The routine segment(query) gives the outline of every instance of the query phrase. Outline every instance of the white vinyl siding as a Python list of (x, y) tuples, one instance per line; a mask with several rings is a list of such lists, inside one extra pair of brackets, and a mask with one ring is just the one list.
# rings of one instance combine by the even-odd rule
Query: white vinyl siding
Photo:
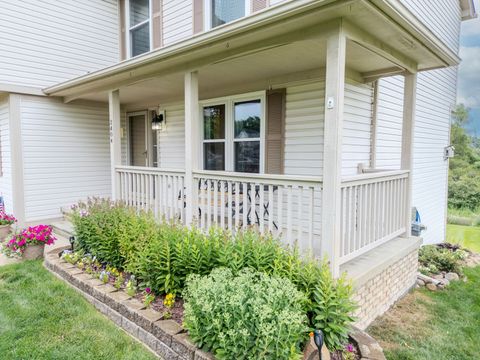
[[(413, 176), (413, 205), (418, 209), (423, 224), (427, 225), (427, 230), (422, 233), (425, 243), (437, 243), (445, 240), (445, 226), (446, 220), (448, 161), (444, 161), (443, 154), (444, 147), (449, 145), (450, 112), (455, 103), (456, 97), (456, 68), (450, 68), (419, 73), (417, 81), (417, 97), (415, 121)], [(403, 77), (393, 77), (380, 80), (379, 93), (379, 101), (377, 127), (377, 168), (386, 169), (400, 169), (403, 112), (402, 108), (403, 98)]]
[(460, 0), (401, 0), (402, 3), (440, 39), (456, 53), (458, 52), (459, 46), (459, 40), (458, 36), (460, 31), (461, 17)]
[(379, 80), (378, 95), (378, 105), (376, 125), (376, 169), (383, 169), (396, 170), (400, 169), (401, 163), (402, 130), (403, 118), (403, 108), (404, 76), (396, 76)]
[(22, 141), (23, 145), (26, 217), (27, 221), (59, 217), (61, 207), (65, 207), (89, 196), (110, 196), (111, 192), (110, 158), (108, 112), (107, 105), (88, 105), (65, 104), (52, 99), (29, 97), (22, 97), (21, 113), (22, 123)]
[(119, 58), (117, 0), (103, 0), (66, 1), (48, 0), (41, 1), (35, 0), (1, 0), (0, 5), (0, 62), (0, 83), (19, 85), (42, 88), (116, 63)]
[(184, 107), (181, 103), (176, 105), (168, 106), (165, 108), (166, 120), (166, 131), (158, 131), (158, 160), (160, 168), (175, 169), (185, 169), (185, 116)]
[[(448, 161), (443, 160), (443, 151), (445, 146), (449, 145), (449, 128), (452, 108), (456, 101), (456, 67), (445, 69), (418, 73), (414, 142), (413, 185), (413, 206), (417, 207), (423, 223), (428, 227), (422, 234), (425, 243), (437, 243), (445, 240), (445, 233), (447, 198)], [(377, 168), (396, 169), (400, 168), (402, 127), (403, 77), (393, 77), (380, 80), (379, 103), (377, 126)], [(460, 9), (458, 0), (429, 0), (425, 1), (403, 0), (401, 1), (437, 36), (456, 53), (459, 47)]]
[(456, 100), (456, 68), (451, 68), (421, 73), (418, 75), (414, 146), (413, 185), (413, 205), (417, 207), (423, 223), (427, 225), (427, 229), (422, 235), (425, 243), (437, 243), (445, 240), (445, 231), (446, 220), (448, 161), (444, 160), (443, 154), (444, 148), (449, 145), (449, 133), (451, 112)]
[[(287, 88), (285, 134), (285, 174), (319, 176), (323, 175), (323, 149), (324, 143), (323, 139), (324, 123), (324, 80), (309, 84)], [(370, 159), (371, 136), (372, 90), (370, 85), (361, 84), (348, 80), (345, 89), (345, 101), (342, 156), (342, 176), (348, 176), (357, 174), (358, 163), (369, 165)]]
[(163, 32), (164, 46), (167, 46), (171, 44), (185, 39), (193, 35), (193, 0), (164, 0), (163, 5)]
[(9, 121), (9, 107), (8, 96), (4, 97), (0, 97), (0, 142), (1, 150), (0, 152), (2, 157), (1, 161), (2, 171), (0, 175), (0, 195), (4, 197), (5, 206), (7, 212), (11, 212), (13, 208), (12, 199), (11, 167), (11, 153), (10, 144)]
[(361, 164), (368, 168), (370, 164), (371, 142), (372, 99), (373, 92), (371, 84), (361, 84), (351, 81), (347, 81), (345, 88), (344, 112), (342, 156), (342, 176), (350, 176), (358, 174), (358, 165)]
[(287, 88), (286, 95), (286, 108), (285, 131), (284, 173), (291, 175), (300, 175), (321, 176), (323, 169), (324, 98), (325, 94), (324, 89), (325, 85), (324, 81), (319, 81), (311, 84), (289, 87)]

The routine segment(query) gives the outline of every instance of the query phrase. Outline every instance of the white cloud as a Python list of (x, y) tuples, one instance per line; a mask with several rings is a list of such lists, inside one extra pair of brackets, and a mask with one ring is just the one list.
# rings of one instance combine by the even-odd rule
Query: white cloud
[(480, 107), (480, 47), (461, 47), (460, 52), (460, 57), (462, 58), (462, 62), (459, 67), (458, 97), (459, 102), (461, 102), (470, 107)]
[[(468, 20), (462, 22), (461, 29), (462, 36), (472, 36), (479, 35), (480, 33), (480, 16), (475, 19)], [(480, 1), (476, 1), (475, 4), (475, 8), (478, 14), (479, 12), (480, 14)]]

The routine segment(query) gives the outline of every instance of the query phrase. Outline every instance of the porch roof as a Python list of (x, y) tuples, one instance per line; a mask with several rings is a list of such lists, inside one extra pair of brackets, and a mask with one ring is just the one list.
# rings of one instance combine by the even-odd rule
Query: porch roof
[[(303, 43), (304, 50), (308, 48), (308, 41), (319, 40), (319, 34), (326, 34), (331, 27), (341, 24), (346, 30), (352, 51), (363, 51), (365, 56), (360, 58), (353, 56), (347, 59), (347, 67), (354, 67), (366, 80), (384, 74), (389, 75), (403, 71), (413, 72), (455, 65), (459, 62), (458, 56), (436, 37), (398, 1), (390, 0), (298, 0), (290, 1), (190, 38), (170, 46), (153, 51), (141, 56), (126, 60), (114, 65), (44, 89), (45, 94), (64, 97), (65, 102), (80, 98), (91, 99), (94, 93), (97, 100), (107, 100), (107, 91), (138, 83), (156, 77), (168, 77), (186, 71), (190, 71), (209, 65), (220, 64), (240, 58), (287, 47), (293, 43)], [(309, 48), (309, 56), (314, 56), (316, 48)], [(170, 79), (176, 83), (176, 77)], [(377, 58), (372, 62), (372, 56)]]

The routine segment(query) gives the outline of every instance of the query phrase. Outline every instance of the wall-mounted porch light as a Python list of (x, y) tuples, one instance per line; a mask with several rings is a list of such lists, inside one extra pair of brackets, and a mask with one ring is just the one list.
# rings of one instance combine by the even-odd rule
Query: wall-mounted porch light
[(166, 121), (165, 110), (161, 110), (160, 108), (157, 110), (152, 111), (152, 130), (157, 131), (165, 131), (166, 129)]

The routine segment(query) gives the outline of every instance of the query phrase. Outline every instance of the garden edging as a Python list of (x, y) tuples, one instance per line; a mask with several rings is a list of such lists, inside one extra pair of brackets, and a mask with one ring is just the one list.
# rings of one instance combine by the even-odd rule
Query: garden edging
[(212, 355), (198, 349), (189, 339), (185, 331), (179, 324), (172, 320), (160, 320), (161, 315), (153, 310), (145, 308), (143, 304), (134, 298), (108, 284), (103, 283), (61, 259), (58, 255), (62, 247), (48, 252), (45, 256), (44, 264), (47, 269), (67, 282), (79, 292), (102, 313), (115, 323), (144, 344), (157, 355), (167, 360), (200, 360), (215, 359)]

